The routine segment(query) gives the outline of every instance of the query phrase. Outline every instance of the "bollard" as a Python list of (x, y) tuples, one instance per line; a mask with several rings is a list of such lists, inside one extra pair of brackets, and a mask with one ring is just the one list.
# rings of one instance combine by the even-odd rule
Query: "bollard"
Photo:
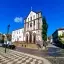
[(25, 46), (26, 48), (26, 45)]
[(23, 48), (23, 45), (22, 46)]

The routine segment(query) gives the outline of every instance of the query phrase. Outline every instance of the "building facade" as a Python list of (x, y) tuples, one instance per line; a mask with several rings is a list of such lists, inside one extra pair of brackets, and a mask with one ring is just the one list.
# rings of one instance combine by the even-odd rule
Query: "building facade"
[(23, 37), (24, 33), (24, 28), (20, 29), (12, 31), (12, 42), (18, 41), (16, 42), (20, 41), (24, 41), (24, 35)]
[[(42, 23), (43, 25), (42, 20), (42, 13), (40, 12), (35, 12), (31, 11), (28, 16), (24, 19), (24, 28), (22, 29), (19, 29), (12, 32), (12, 41), (24, 41), (28, 43), (35, 43), (36, 41), (36, 40), (40, 39), (38, 40), (42, 41)], [(17, 34), (17, 33), (19, 30), (21, 34)], [(23, 30), (23, 33), (22, 31)]]
[(29, 15), (27, 15), (29, 16), (24, 19), (24, 27), (25, 35), (25, 39), (27, 43), (35, 43), (36, 41), (37, 39), (38, 41), (38, 37), (41, 41), (42, 39), (42, 34), (41, 36), (42, 30), (42, 13), (40, 12), (36, 12), (38, 13), (31, 11)]
[(61, 36), (63, 36), (64, 32), (64, 28), (61, 28), (57, 29), (52, 35), (54, 43), (55, 42), (59, 41), (58, 40), (58, 37)]

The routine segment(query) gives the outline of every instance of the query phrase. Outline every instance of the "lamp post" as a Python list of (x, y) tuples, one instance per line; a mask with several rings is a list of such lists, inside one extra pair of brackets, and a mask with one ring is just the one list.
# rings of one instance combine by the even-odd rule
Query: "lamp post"
[(7, 27), (7, 37), (6, 35), (7, 39), (5, 46), (5, 54), (6, 52), (6, 48), (8, 39), (8, 35), (10, 26), (10, 23)]

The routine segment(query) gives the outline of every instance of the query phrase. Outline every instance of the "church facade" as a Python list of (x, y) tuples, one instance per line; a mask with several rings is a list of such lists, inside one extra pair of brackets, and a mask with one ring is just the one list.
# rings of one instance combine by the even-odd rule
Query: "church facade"
[[(13, 34), (14, 31), (12, 31), (12, 43), (13, 41), (17, 41), (17, 40), (15, 40), (15, 37), (13, 37), (14, 34), (16, 36), (16, 39), (18, 37), (18, 41), (25, 41), (26, 43), (35, 43), (37, 39), (38, 40), (39, 39), (40, 41), (42, 41), (42, 25), (43, 23), (42, 23), (42, 12), (33, 12), (32, 10), (31, 12), (29, 13), (29, 15), (24, 19), (24, 28), (22, 28), (23, 29), (23, 32), (19, 32), (22, 33), (23, 35), (19, 35), (22, 36), (21, 40), (19, 40), (19, 36), (18, 35), (20, 34), (18, 33), (18, 35), (16, 36), (16, 34), (15, 33)], [(18, 30), (15, 30), (16, 33), (19, 29)], [(14, 39), (14, 40), (13, 39)]]

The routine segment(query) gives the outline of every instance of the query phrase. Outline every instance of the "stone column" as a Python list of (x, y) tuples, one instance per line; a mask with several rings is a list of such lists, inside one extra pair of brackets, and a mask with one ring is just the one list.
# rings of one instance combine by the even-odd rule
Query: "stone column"
[(29, 42), (30, 35), (28, 33), (28, 44)]
[(32, 31), (34, 28), (34, 24), (33, 26), (34, 22), (32, 20)]

